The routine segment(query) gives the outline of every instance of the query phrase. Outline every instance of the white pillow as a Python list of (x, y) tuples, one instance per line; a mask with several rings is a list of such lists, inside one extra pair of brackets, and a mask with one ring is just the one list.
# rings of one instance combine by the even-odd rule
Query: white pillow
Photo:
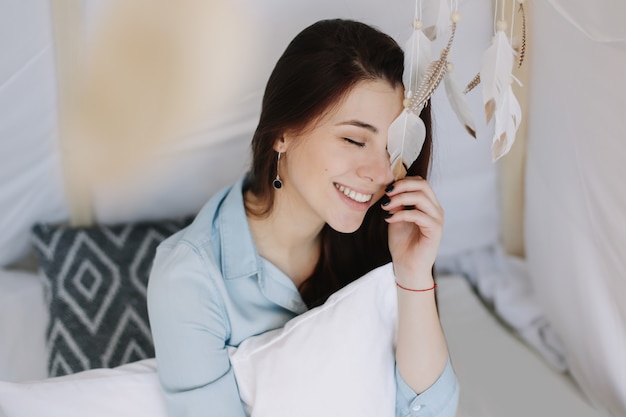
[(86, 371), (66, 376), (28, 383), (14, 383), (0, 382), (0, 414), (4, 417), (30, 417), (34, 416), (61, 417), (167, 417), (167, 411), (156, 371), (156, 363), (154, 359), (148, 359), (112, 369), (99, 369)]
[(285, 327), (246, 340), (237, 348), (229, 351), (241, 397), (252, 417), (362, 416), (395, 417), (395, 373), (394, 344), (396, 328), (397, 307), (392, 265), (388, 264), (372, 271), (331, 296), (325, 304), (289, 321)]

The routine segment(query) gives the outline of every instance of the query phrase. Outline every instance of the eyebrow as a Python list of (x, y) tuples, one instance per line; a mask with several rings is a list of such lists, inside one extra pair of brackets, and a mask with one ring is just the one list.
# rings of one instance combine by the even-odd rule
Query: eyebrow
[(337, 126), (344, 125), (356, 126), (357, 127), (363, 128), (372, 132), (373, 133), (378, 133), (378, 129), (374, 126), (370, 124), (357, 120), (347, 120), (349, 121), (340, 122), (336, 124)]

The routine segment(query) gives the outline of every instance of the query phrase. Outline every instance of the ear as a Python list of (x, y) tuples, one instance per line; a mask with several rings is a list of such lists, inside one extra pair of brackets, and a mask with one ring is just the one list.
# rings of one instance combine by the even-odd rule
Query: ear
[(282, 134), (274, 143), (273, 149), (277, 152), (283, 153), (286, 152), (289, 146), (290, 140), (287, 134)]

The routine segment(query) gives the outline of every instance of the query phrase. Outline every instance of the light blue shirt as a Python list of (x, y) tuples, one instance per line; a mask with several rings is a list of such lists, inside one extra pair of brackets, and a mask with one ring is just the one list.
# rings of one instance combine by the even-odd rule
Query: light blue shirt
[[(204, 206), (191, 225), (167, 239), (158, 247), (148, 285), (148, 310), (154, 341), (159, 374), (171, 417), (246, 417), (227, 351), (228, 346), (237, 346), (245, 339), (283, 326), (290, 319), (306, 311), (306, 306), (293, 282), (275, 266), (259, 256), (252, 239), (244, 208), (242, 190), (243, 180), (219, 192)], [(449, 360), (443, 373), (429, 389), (418, 395), (405, 382), (396, 369), (397, 392), (396, 401), (396, 415), (404, 417), (454, 417), (458, 401), (458, 383)]]

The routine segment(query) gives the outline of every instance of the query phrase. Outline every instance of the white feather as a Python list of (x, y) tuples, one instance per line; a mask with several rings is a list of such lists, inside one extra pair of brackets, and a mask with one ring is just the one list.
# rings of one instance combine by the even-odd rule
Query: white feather
[(520, 106), (514, 94), (510, 84), (502, 98), (502, 104), (496, 109), (495, 118), (495, 130), (492, 145), (492, 159), (494, 162), (509, 152), (514, 142), (517, 131), (522, 119), (522, 115)]
[(422, 0), (422, 20), (424, 23), (424, 34), (432, 41), (433, 41), (444, 36), (450, 25), (450, 19), (451, 11), (449, 3), (449, 0)]
[(404, 51), (405, 55), (403, 79), (403, 83), (405, 87), (407, 97), (416, 92), (418, 84), (423, 78), (427, 68), (431, 61), (431, 43), (421, 30), (414, 29), (412, 34), (406, 43)]
[(487, 123), (491, 120), (496, 108), (499, 108), (503, 100), (505, 94), (512, 81), (512, 72), (515, 53), (509, 42), (507, 37), (503, 31), (498, 31), (492, 39), (491, 46), (484, 52), (480, 73), (483, 101), (485, 108)]
[(485, 51), (480, 73), (482, 88), (483, 101), (485, 108), (487, 123), (494, 117), (494, 135), (492, 143), (492, 160), (496, 161), (510, 150), (514, 142), (517, 130), (521, 122), (521, 108), (513, 92), (511, 85), (514, 78), (512, 74), (514, 63), (515, 53), (504, 31), (498, 30), (494, 36), (490, 47)]
[(449, 102), (451, 106), (458, 118), (470, 135), (476, 138), (476, 129), (473, 117), (472, 111), (466, 100), (466, 97), (461, 90), (451, 72), (446, 72), (444, 79), (444, 85)]
[(390, 156), (391, 165), (395, 180), (402, 178), (406, 174), (406, 171), (418, 157), (424, 143), (425, 142), (426, 130), (424, 123), (415, 113), (405, 110), (403, 110), (401, 114), (393, 121), (388, 130), (388, 144), (387, 148)]

